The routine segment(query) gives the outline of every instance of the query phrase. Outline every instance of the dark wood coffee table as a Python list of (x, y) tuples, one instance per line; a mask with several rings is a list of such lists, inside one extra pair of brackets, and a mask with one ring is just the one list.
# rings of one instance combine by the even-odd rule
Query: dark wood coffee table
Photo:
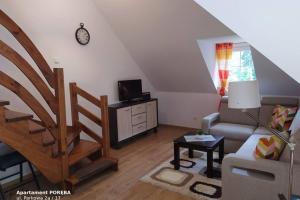
[(214, 176), (213, 163), (213, 153), (216, 148), (219, 147), (219, 157), (218, 162), (221, 164), (224, 156), (224, 137), (222, 136), (215, 136), (213, 137), (217, 140), (209, 142), (186, 142), (185, 138), (183, 137), (186, 135), (195, 135), (195, 133), (186, 133), (185, 135), (178, 138), (174, 140), (174, 159), (173, 163), (174, 165), (174, 169), (177, 170), (180, 168), (180, 147), (189, 149), (189, 157), (193, 159), (193, 150), (198, 150), (202, 151), (207, 152), (207, 171), (206, 173), (208, 178), (213, 178)]

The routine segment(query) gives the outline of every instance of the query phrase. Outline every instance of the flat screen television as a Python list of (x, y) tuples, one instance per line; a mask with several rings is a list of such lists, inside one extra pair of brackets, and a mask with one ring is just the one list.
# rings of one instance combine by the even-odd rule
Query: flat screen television
[(128, 80), (118, 81), (118, 85), (119, 99), (121, 101), (131, 101), (135, 99), (140, 98), (142, 95), (142, 83), (141, 79), (136, 79), (138, 80)]

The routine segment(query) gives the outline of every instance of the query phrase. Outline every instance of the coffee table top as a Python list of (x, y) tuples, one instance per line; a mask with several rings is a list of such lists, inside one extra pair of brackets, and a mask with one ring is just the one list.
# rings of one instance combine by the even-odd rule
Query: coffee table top
[(184, 137), (184, 136), (189, 135), (196, 135), (196, 133), (194, 132), (189, 132), (174, 140), (174, 143), (176, 143), (180, 145), (181, 146), (186, 146), (208, 148), (214, 148), (219, 145), (220, 141), (224, 140), (224, 137), (222, 136), (212, 136), (216, 139), (215, 141), (211, 141), (195, 142), (187, 142)]

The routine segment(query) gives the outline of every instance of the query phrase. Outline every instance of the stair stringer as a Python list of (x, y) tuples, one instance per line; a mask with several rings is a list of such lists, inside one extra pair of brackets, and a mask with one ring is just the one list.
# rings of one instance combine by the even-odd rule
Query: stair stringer
[(46, 152), (43, 147), (35, 143), (27, 136), (8, 129), (3, 126), (0, 126), (0, 141), (1, 141), (11, 147), (17, 151), (29, 160), (50, 182), (54, 183), (58, 183), (63, 181), (62, 172), (61, 174), (62, 169), (60, 157), (56, 158), (52, 158), (51, 154)]

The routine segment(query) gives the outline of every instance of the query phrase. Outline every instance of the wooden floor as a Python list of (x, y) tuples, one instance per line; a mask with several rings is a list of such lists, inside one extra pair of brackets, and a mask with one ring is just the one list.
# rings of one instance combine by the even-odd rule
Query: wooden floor
[(128, 200), (178, 200), (176, 199), (187, 200), (191, 198), (183, 196), (178, 193), (172, 192), (144, 183), (138, 180), (162, 162), (169, 158), (173, 155), (173, 147), (172, 143), (173, 139), (185, 133), (188, 129), (168, 126), (160, 126), (157, 133), (152, 133), (118, 150), (112, 150), (111, 154), (119, 159), (119, 171), (110, 173), (106, 175), (97, 177), (90, 181), (78, 187), (74, 195), (66, 199), (83, 200), (117, 200), (121, 199)]

